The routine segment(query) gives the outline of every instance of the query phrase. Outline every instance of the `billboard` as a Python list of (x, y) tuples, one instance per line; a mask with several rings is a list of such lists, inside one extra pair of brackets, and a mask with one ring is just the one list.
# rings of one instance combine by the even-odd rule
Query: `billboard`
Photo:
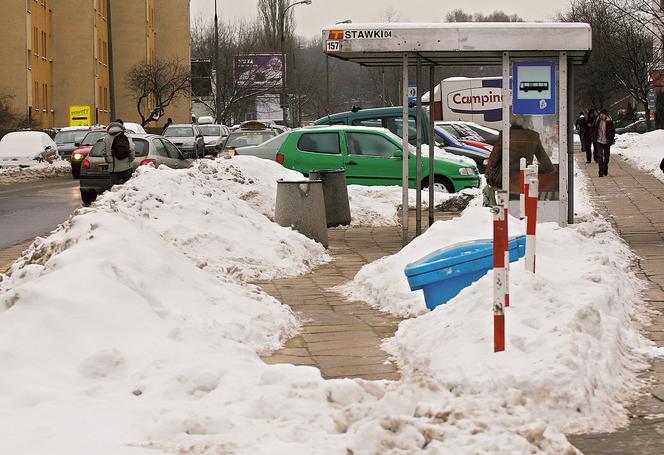
[(281, 88), (283, 84), (283, 76), (282, 72), (283, 66), (283, 58), (281, 54), (241, 54), (234, 57), (234, 76), (237, 83), (242, 86), (264, 89), (273, 88)]

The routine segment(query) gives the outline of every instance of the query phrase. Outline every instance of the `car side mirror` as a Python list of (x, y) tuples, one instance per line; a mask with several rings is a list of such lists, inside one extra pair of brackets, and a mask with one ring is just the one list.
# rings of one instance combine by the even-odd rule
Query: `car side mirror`
[(80, 142), (75, 142), (74, 145), (75, 147), (79, 147), (80, 146)]

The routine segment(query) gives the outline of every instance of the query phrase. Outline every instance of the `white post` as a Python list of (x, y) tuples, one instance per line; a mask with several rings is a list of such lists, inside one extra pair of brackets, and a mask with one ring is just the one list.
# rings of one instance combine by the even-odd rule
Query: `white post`
[(503, 248), (504, 264), (504, 306), (508, 308), (510, 304), (509, 289), (509, 273), (510, 269), (509, 252), (509, 236), (508, 223), (509, 193), (505, 191), (501, 190), (496, 192), (496, 200), (497, 204), (503, 211), (503, 216), (501, 220), (503, 225), (501, 233), (503, 237), (502, 236), (501, 244)]
[(561, 52), (559, 60), (559, 75), (558, 79), (559, 85), (559, 93), (558, 97), (559, 111), (559, 197), (560, 210), (558, 217), (560, 226), (566, 226), (568, 219), (568, 205), (569, 201), (568, 194), (568, 162), (567, 158), (568, 146), (568, 89), (567, 85), (568, 79), (567, 75), (568, 71), (568, 61), (566, 52)]
[(519, 216), (522, 221), (525, 217), (525, 208), (526, 186), (526, 174), (525, 176), (526, 171), (527, 161), (525, 158), (520, 158), (520, 171), (519, 175), (520, 181), (520, 186), (519, 209)]
[[(422, 176), (422, 162), (421, 158), (422, 152), (422, 115), (423, 117), (421, 98), (422, 91), (421, 87), (422, 81), (422, 72), (421, 57), (417, 56), (416, 77), (416, 157), (416, 237), (422, 234), (422, 192), (421, 182)], [(432, 185), (430, 185), (430, 189), (432, 189)]]
[(527, 224), (526, 229), (526, 249), (525, 266), (526, 270), (535, 273), (536, 255), (536, 233), (537, 217), (538, 195), (538, 184), (537, 173), (535, 177), (530, 179), (528, 183), (528, 191), (529, 191), (526, 202), (526, 211), (527, 215), (526, 220)]
[(403, 106), (402, 125), (402, 212), (402, 246), (406, 246), (409, 240), (408, 227), (409, 223), (408, 202), (409, 176), (409, 167), (408, 163), (409, 153), (409, 133), (408, 122), (409, 118), (408, 97), (408, 54), (404, 52), (402, 66), (402, 102)]

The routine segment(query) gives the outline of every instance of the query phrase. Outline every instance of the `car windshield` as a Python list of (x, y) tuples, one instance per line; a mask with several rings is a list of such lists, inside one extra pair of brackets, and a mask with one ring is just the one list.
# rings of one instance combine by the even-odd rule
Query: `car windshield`
[(96, 132), (91, 132), (86, 135), (83, 139), (81, 143), (81, 146), (92, 146), (100, 139), (101, 139), (107, 134), (106, 131), (94, 131)]
[(58, 144), (73, 143), (80, 142), (85, 136), (88, 132), (88, 130), (72, 130), (70, 131), (61, 131), (56, 134), (55, 138), (55, 142)]
[[(137, 138), (132, 138), (135, 148), (135, 157), (142, 157), (147, 156), (149, 147), (146, 140)], [(103, 157), (105, 151), (103, 142), (98, 142), (92, 149), (89, 156), (94, 157)]]
[(166, 129), (163, 135), (166, 137), (193, 137), (193, 128), (189, 127), (170, 127)]
[(207, 137), (212, 136), (221, 136), (221, 127), (217, 125), (203, 125), (199, 127), (203, 135)]
[(225, 143), (224, 148), (234, 147), (236, 148), (255, 145), (259, 145), (275, 136), (275, 131), (243, 131), (231, 133)]

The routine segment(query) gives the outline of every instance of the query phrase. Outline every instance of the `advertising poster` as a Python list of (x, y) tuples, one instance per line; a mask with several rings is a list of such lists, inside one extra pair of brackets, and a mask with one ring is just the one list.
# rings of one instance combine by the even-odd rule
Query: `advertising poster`
[(234, 62), (234, 73), (235, 79), (239, 85), (247, 87), (253, 87), (261, 89), (274, 88), (281, 88), (283, 84), (282, 75), (283, 60), (281, 54), (243, 54), (235, 56)]

